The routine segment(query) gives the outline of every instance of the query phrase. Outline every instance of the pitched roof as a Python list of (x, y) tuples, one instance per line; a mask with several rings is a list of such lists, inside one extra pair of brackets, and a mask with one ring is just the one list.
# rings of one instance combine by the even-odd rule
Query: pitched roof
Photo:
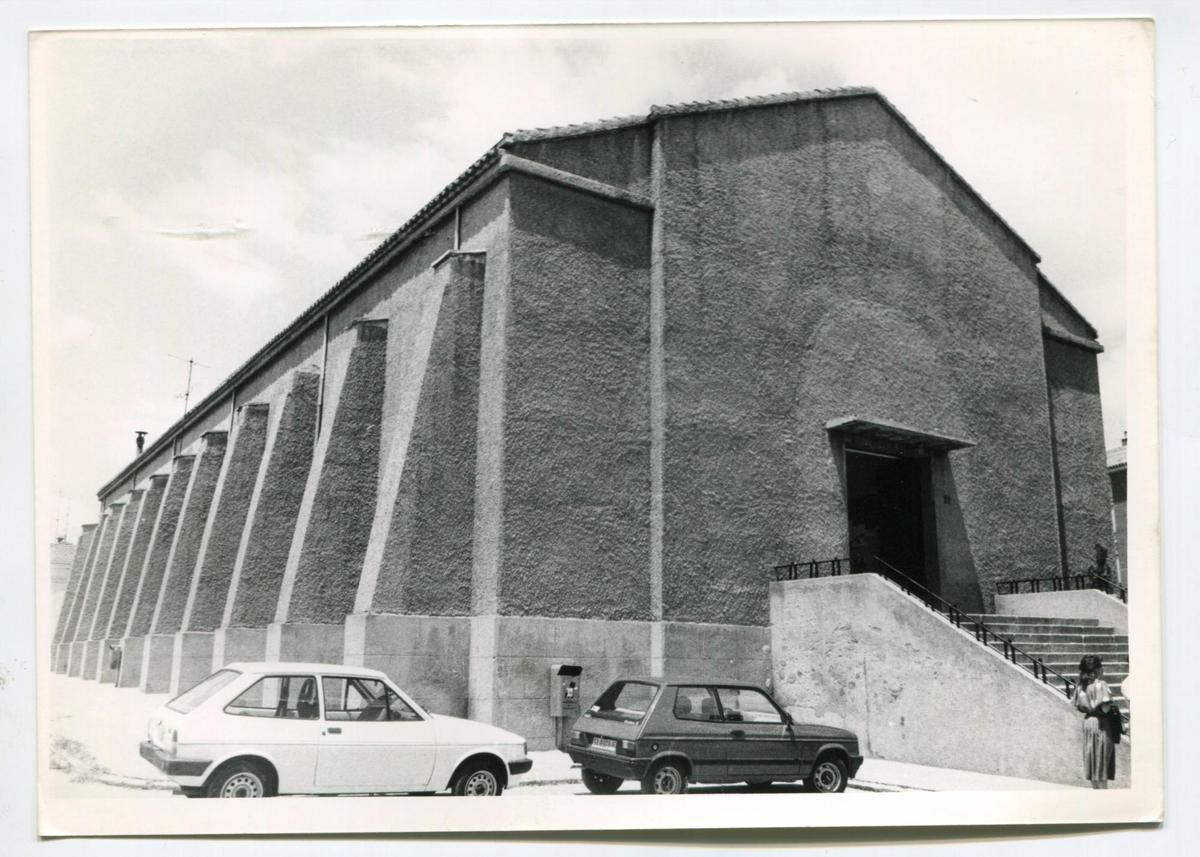
[(1014, 239), (1038, 263), (1041, 258), (937, 151), (900, 111), (877, 90), (871, 87), (840, 87), (738, 98), (651, 106), (648, 113), (570, 125), (508, 132), (352, 268), (329, 289), (235, 370), (224, 381), (154, 440), (131, 462), (98, 491), (101, 500), (137, 470), (138, 462), (153, 460), (178, 433), (228, 396), (233, 389), (286, 343), (300, 335), (341, 299), (362, 284), (366, 272), (385, 256), (407, 242), (455, 196), (500, 159), (503, 149), (515, 143), (577, 137), (651, 124), (659, 118), (858, 97), (874, 97), (920, 142), (947, 171)]

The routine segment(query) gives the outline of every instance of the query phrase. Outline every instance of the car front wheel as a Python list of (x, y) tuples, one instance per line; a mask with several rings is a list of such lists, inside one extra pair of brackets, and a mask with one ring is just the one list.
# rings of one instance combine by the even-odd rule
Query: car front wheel
[(805, 783), (806, 790), (819, 793), (840, 793), (845, 791), (847, 785), (848, 775), (846, 764), (839, 758), (835, 756), (825, 756), (818, 759)]
[(652, 767), (641, 782), (641, 791), (646, 794), (682, 794), (687, 789), (687, 778), (682, 765), (673, 760), (665, 760)]
[(251, 761), (243, 761), (229, 764), (218, 770), (208, 782), (206, 792), (209, 798), (261, 798), (271, 796), (268, 773), (263, 766)]
[(616, 793), (624, 781), (620, 778), (599, 773), (590, 769), (584, 768), (581, 773), (584, 785), (592, 794), (609, 795)]
[(452, 788), (452, 793), (457, 796), (500, 796), (503, 791), (503, 785), (495, 771), (485, 763), (481, 762), (466, 766), (455, 779)]

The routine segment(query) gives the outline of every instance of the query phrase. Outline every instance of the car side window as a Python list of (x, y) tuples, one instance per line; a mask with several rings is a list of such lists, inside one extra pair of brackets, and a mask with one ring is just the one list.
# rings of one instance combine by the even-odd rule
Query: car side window
[(385, 721), (413, 721), (422, 719), (418, 714), (382, 681), (374, 679), (347, 677), (323, 677), (322, 684), (325, 706), (325, 719), (331, 721), (354, 721), (358, 722)]
[(780, 712), (767, 696), (758, 690), (747, 688), (724, 688), (718, 688), (718, 693), (726, 722), (735, 722), (780, 724), (784, 722)]
[(673, 711), (676, 718), (683, 720), (718, 721), (722, 719), (719, 707), (711, 689), (698, 686), (682, 686), (677, 689)]
[(244, 716), (309, 720), (318, 718), (318, 709), (315, 676), (266, 676), (256, 682), (225, 706), (224, 711), (229, 714)]

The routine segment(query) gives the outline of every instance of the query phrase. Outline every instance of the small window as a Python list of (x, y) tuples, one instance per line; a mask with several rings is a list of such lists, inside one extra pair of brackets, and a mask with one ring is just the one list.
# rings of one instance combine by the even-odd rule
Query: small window
[(325, 706), (325, 719), (332, 721), (414, 721), (422, 719), (414, 709), (381, 680), (362, 678), (336, 677), (323, 677), (322, 684)]
[(682, 686), (677, 689), (674, 711), (675, 717), (684, 720), (721, 721), (722, 717), (715, 696), (710, 688), (695, 686)]
[(189, 713), (242, 674), (234, 670), (222, 669), (206, 678), (167, 703), (168, 708), (181, 713)]
[(726, 722), (734, 722), (782, 724), (784, 720), (778, 709), (766, 695), (757, 690), (749, 688), (719, 688), (718, 693)]
[(605, 691), (590, 708), (588, 713), (593, 716), (630, 722), (641, 722), (660, 689), (658, 685), (643, 682), (623, 681), (614, 684)]
[(311, 676), (268, 676), (259, 680), (225, 707), (226, 713), (243, 716), (310, 720), (318, 718), (318, 708), (315, 678)]

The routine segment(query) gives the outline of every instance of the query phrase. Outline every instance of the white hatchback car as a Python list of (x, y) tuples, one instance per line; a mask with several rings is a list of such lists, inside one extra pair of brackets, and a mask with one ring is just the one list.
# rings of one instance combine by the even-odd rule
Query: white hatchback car
[(230, 663), (154, 712), (148, 724), (148, 740), (140, 744), (140, 755), (173, 779), (189, 797), (264, 797), (282, 794), (359, 794), (451, 792), (456, 795), (499, 796), (512, 778), (532, 768), (523, 737), (485, 723), (428, 713), (377, 670), (342, 665), (277, 663)]

